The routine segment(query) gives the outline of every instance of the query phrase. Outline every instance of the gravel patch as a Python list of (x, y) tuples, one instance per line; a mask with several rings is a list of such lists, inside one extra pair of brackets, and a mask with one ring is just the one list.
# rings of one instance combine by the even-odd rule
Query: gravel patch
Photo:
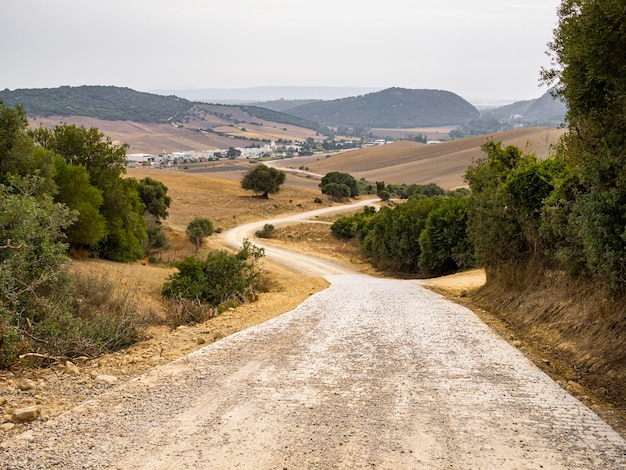
[(331, 287), (309, 298), (296, 309), (270, 321), (228, 337), (129, 382), (113, 385), (110, 391), (50, 421), (43, 422), (1, 444), (0, 460), (4, 469), (179, 469), (370, 468), (457, 469), (548, 468), (553, 469), (626, 468), (626, 442), (596, 415), (533, 365), (526, 357), (487, 327), (469, 310), (421, 287), (417, 281), (386, 280), (356, 274), (329, 276)]

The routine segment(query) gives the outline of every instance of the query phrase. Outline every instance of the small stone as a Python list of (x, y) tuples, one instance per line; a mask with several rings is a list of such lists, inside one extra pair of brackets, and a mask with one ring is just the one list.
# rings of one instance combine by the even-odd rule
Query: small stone
[(0, 397), (0, 406), (6, 405), (8, 403), (8, 399), (5, 397)]
[(80, 374), (80, 370), (75, 364), (70, 361), (66, 361), (65, 366), (65, 371), (67, 374), (74, 375), (78, 375)]
[(23, 423), (32, 421), (36, 419), (41, 413), (41, 407), (34, 405), (36, 406), (31, 406), (14, 410), (11, 414), (10, 421), (13, 423)]
[(7, 422), (9, 423), (4, 423), (1, 425), (0, 426), (0, 431), (7, 432), (11, 430), (17, 426), (13, 423)]
[(201, 337), (197, 337), (196, 340), (196, 344), (201, 345), (206, 343), (206, 342), (205, 338)]
[(31, 390), (35, 388), (35, 382), (29, 379), (24, 378), (19, 380), (18, 380), (16, 384), (18, 388), (22, 391), (27, 391)]
[(108, 375), (99, 375), (95, 377), (94, 381), (98, 384), (112, 385), (118, 382), (118, 378), (116, 376)]

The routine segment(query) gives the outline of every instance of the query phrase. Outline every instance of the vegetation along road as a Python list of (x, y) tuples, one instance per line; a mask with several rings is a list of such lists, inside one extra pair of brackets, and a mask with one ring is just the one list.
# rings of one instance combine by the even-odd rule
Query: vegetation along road
[[(110, 392), (2, 444), (0, 458), (4, 469), (199, 469), (285, 469), (376, 468), (393, 469), (546, 468), (555, 469), (626, 468), (626, 442), (605, 423), (528, 361), (526, 357), (485, 326), (472, 312), (422, 287), (419, 281), (382, 279), (333, 268), (325, 273), (331, 287), (311, 297), (290, 313), (226, 338), (130, 382), (112, 388)], [(255, 229), (247, 226), (226, 234), (231, 242)], [(296, 270), (300, 262), (294, 255), (288, 263)], [(304, 268), (309, 273), (311, 264), (307, 259)]]

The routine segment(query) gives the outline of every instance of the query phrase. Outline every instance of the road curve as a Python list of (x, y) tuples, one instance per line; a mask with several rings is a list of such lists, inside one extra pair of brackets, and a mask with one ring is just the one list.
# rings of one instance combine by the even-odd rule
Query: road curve
[[(271, 224), (275, 227), (308, 221), (316, 217), (353, 210), (361, 207), (378, 205), (379, 199), (363, 199), (349, 205), (335, 206), (273, 219), (249, 223), (226, 231), (216, 237), (221, 242), (233, 248), (240, 248), (244, 239), (253, 239), (255, 232), (263, 228), (264, 224)], [(255, 238), (254, 244), (265, 249), (266, 256), (271, 259), (277, 261), (295, 271), (310, 275), (322, 276), (342, 274), (355, 274), (355, 271), (344, 265), (325, 260), (306, 254), (298, 253), (281, 248), (268, 245)]]
[[(626, 469), (626, 441), (589, 409), (566, 392), (518, 351), (480, 321), (472, 311), (450, 302), (413, 281), (381, 279), (354, 274), (326, 275), (331, 287), (312, 296), (291, 312), (226, 338), (118, 387), (48, 422), (37, 423), (30, 431), (0, 444), (0, 467), (9, 470), (78, 469), (143, 470), (240, 469), (564, 469)], [(239, 236), (255, 228), (252, 224), (242, 231)]]

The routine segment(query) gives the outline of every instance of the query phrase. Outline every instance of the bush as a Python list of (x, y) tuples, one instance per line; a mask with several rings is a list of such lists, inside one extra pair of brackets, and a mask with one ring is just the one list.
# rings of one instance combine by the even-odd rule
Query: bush
[(196, 218), (188, 224), (186, 229), (186, 233), (189, 239), (194, 245), (197, 253), (203, 242), (203, 240), (214, 233), (213, 223), (209, 219), (203, 218)]
[(275, 227), (271, 224), (265, 224), (262, 230), (259, 230), (255, 232), (255, 236), (259, 238), (272, 238), (275, 232)]
[[(341, 196), (346, 197), (355, 197), (359, 195), (359, 188), (356, 179), (347, 173), (337, 172), (331, 172), (323, 176), (319, 185), (323, 194), (329, 194), (333, 198)], [(347, 194), (344, 188), (344, 187), (348, 187)], [(341, 193), (338, 188), (342, 188)]]
[(167, 310), (167, 319), (173, 330), (179, 326), (203, 322), (218, 315), (218, 311), (215, 307), (202, 302), (198, 299), (188, 299), (178, 296), (174, 296), (170, 300)]
[(208, 253), (207, 257), (203, 260), (193, 257), (188, 257), (174, 265), (180, 271), (172, 275), (164, 285), (162, 291), (163, 296), (170, 299), (178, 297), (190, 300), (197, 300), (214, 306), (218, 306), (228, 301), (244, 302), (258, 291), (260, 272), (257, 268), (255, 261), (264, 255), (264, 251), (246, 240), (240, 252), (236, 254), (230, 254), (222, 250)]

